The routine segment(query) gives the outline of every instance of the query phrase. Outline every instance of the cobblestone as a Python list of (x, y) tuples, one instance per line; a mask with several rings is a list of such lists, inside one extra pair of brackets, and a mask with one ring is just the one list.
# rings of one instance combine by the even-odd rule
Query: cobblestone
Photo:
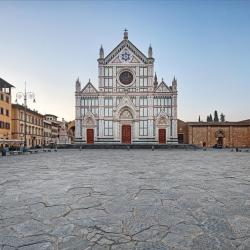
[(175, 249), (228, 249), (249, 249), (250, 235), (250, 154), (242, 152), (231, 152), (224, 150), (199, 151), (185, 150), (90, 150), (86, 149), (81, 151), (77, 150), (62, 150), (58, 152), (16, 156), (0, 158), (0, 249), (23, 250), (58, 250), (75, 249), (84, 250), (106, 249), (110, 250), (119, 249), (139, 250), (154, 249), (170, 250)]

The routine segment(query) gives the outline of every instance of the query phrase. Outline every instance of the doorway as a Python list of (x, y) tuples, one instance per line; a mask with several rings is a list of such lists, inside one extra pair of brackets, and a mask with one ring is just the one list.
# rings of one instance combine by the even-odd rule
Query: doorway
[(87, 129), (87, 144), (93, 144), (94, 142), (94, 129)]
[(217, 146), (218, 148), (222, 148), (223, 146), (223, 137), (218, 137), (217, 140)]
[(131, 144), (131, 125), (122, 125), (122, 143), (127, 144)]
[(166, 129), (159, 129), (159, 144), (166, 144)]

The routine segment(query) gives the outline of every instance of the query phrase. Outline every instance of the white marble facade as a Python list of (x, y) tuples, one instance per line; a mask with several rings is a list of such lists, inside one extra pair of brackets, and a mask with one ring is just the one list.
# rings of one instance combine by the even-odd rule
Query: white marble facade
[[(103, 47), (100, 48), (98, 63), (98, 90), (90, 81), (82, 88), (78, 78), (76, 82), (75, 97), (75, 139), (76, 143), (89, 143), (89, 133), (93, 138), (92, 143), (104, 142), (123, 143), (177, 143), (177, 81), (174, 77), (171, 87), (162, 80), (159, 84), (154, 69), (154, 60), (151, 46), (148, 48), (148, 58), (128, 40), (128, 33), (125, 29), (123, 40), (105, 58)], [(90, 134), (88, 130), (93, 130)], [(126, 130), (125, 126), (130, 127)], [(125, 136), (128, 140), (124, 141)]]

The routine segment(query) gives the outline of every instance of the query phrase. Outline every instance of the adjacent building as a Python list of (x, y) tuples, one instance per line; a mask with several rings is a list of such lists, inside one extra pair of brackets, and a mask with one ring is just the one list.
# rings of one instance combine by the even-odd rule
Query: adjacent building
[(57, 121), (57, 116), (56, 116), (52, 114), (45, 114), (44, 116), (44, 120), (45, 120), (51, 124), (51, 126), (50, 131), (51, 129), (50, 136), (50, 140), (48, 137), (49, 143), (50, 144), (57, 144), (59, 140), (59, 121)]
[(52, 142), (52, 122), (48, 120), (44, 119), (43, 122), (43, 128), (44, 126), (43, 130), (44, 132), (43, 141), (43, 146), (49, 146)]
[(12, 108), (11, 103), (11, 88), (15, 87), (1, 78), (0, 79), (0, 145), (8, 144), (8, 143), (11, 139), (11, 112)]
[[(31, 110), (27, 108), (26, 111), (26, 137), (27, 147), (31, 147), (42, 146), (43, 144), (43, 119), (44, 119), (43, 115), (37, 112), (38, 111)], [(25, 133), (25, 107), (22, 105), (16, 104), (12, 104), (12, 116), (11, 114), (12, 121), (12, 125), (11, 129), (12, 133), (12, 138), (18, 140), (24, 141)]]
[(215, 146), (222, 147), (250, 147), (250, 120), (246, 120), (237, 122), (188, 122), (186, 123), (178, 119), (178, 135), (179, 143), (184, 143), (198, 145), (196, 146), (211, 147)]
[(177, 143), (177, 80), (174, 78), (171, 85), (167, 85), (162, 78), (159, 83), (154, 68), (153, 49), (149, 46), (147, 56), (128, 40), (128, 33), (125, 29), (123, 39), (110, 53), (105, 56), (103, 47), (100, 47), (98, 63), (98, 89), (90, 81), (82, 88), (79, 79), (76, 81), (75, 96), (75, 109), (76, 113), (75, 126), (75, 142), (82, 143), (112, 142), (129, 144), (132, 143)]

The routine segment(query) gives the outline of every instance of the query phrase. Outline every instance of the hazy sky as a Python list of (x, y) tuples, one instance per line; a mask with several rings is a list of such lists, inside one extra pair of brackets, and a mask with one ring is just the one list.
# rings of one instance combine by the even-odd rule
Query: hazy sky
[(152, 44), (155, 61), (155, 69), (160, 80), (163, 76), (165, 82), (170, 84), (174, 75), (178, 78), (178, 118), (188, 121), (198, 120), (199, 114), (204, 121), (207, 115), (215, 110), (225, 113), (227, 120), (250, 119), (250, 1), (130, 1), (0, 1), (0, 77), (11, 83), (15, 86), (12, 98), (15, 102), (15, 91), (23, 91), (25, 79), (28, 89), (35, 92), (37, 103), (29, 102), (31, 108), (35, 108), (42, 113), (51, 113), (70, 121), (75, 118), (74, 99), (75, 81), (78, 76), (83, 85), (90, 79), (97, 86), (98, 71), (97, 63), (101, 43), (106, 56), (123, 38), (123, 31), (126, 26), (129, 32), (129, 39), (138, 48), (147, 55), (148, 45)]

